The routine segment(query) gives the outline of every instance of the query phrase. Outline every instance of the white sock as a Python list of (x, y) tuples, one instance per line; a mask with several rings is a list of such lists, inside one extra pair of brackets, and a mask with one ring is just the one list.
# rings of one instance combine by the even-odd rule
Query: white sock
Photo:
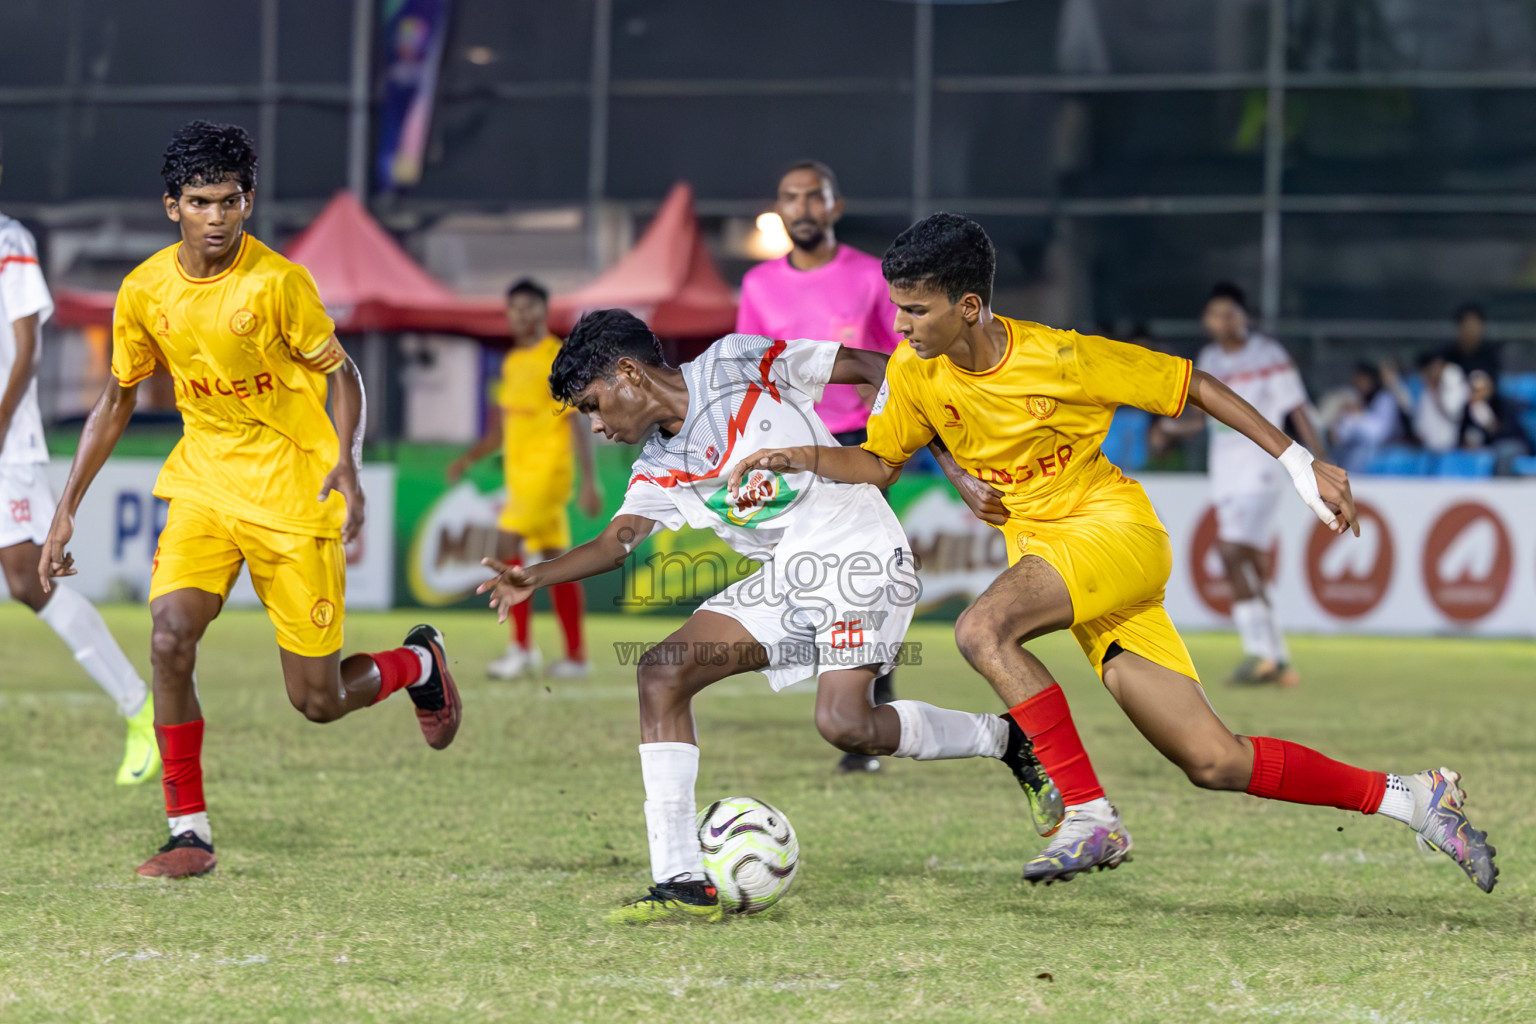
[(94, 605), (80, 593), (63, 584), (55, 583), (51, 599), (37, 614), (69, 647), (78, 663), (116, 703), (121, 714), (127, 719), (142, 709), (148, 694), (147, 687), (114, 638)]
[(1398, 820), (1412, 827), (1416, 809), (1413, 791), (1404, 777), (1389, 773), (1386, 777), (1386, 786), (1382, 802), (1376, 813)]
[(1289, 651), (1274, 602), (1266, 594), (1262, 602), (1264, 609), (1262, 621), (1266, 645), (1273, 654), (1270, 655), (1275, 662), (1283, 664), (1289, 663)]
[(206, 843), (212, 845), (210, 826), (207, 811), (167, 819), (170, 833), (172, 837), (190, 830)]
[(1113, 819), (1116, 815), (1116, 811), (1106, 797), (1101, 797), (1086, 802), (1082, 804), (1069, 806), (1065, 810), (1092, 817), (1106, 820)]
[(695, 788), (700, 754), (697, 746), (688, 742), (642, 743), (639, 748), (643, 781), (646, 795), (645, 808), (653, 879), (657, 884), (671, 881), (706, 881), (702, 853), (695, 828)]
[(416, 654), (421, 664), (420, 675), (415, 682), (407, 684), (407, 688), (419, 686), (428, 681), (432, 667), (432, 654), (426, 647), (415, 645), (407, 645), (407, 649)]
[(937, 707), (923, 702), (908, 700), (896, 700), (887, 705), (897, 712), (901, 724), (900, 739), (893, 756), (925, 760), (950, 759), (984, 756), (1001, 757), (1006, 748), (1008, 730), (1005, 722), (996, 715), (971, 713)]
[(1259, 597), (1234, 602), (1232, 606), (1232, 619), (1237, 630), (1244, 653), (1251, 656), (1271, 659), (1275, 657), (1268, 639), (1268, 627), (1265, 621), (1269, 613), (1265, 602)]

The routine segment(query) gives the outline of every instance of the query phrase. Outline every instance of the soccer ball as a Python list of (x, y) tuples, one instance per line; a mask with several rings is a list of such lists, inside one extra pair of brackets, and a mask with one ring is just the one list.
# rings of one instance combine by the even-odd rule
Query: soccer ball
[(798, 868), (798, 840), (787, 818), (773, 806), (751, 797), (733, 797), (713, 802), (698, 815), (696, 824), (706, 872), (730, 913), (751, 914), (763, 911), (781, 899), (794, 882)]

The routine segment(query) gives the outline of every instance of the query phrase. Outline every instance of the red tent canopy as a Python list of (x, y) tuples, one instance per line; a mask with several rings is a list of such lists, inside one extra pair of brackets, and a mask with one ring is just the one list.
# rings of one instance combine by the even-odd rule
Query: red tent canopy
[[(502, 338), (508, 329), (501, 299), (477, 300), (459, 296), (420, 267), (349, 192), (339, 192), (316, 218), (289, 246), (284, 255), (310, 270), (322, 298), (340, 333), (414, 330)], [(110, 325), (115, 297), (114, 293), (60, 289), (56, 297), (58, 323), (68, 326)]]
[(659, 337), (716, 339), (734, 329), (737, 304), (733, 293), (720, 276), (700, 232), (694, 211), (692, 187), (681, 181), (672, 188), (644, 235), (623, 258), (592, 282), (575, 292), (556, 296), (551, 300), (550, 327), (563, 336), (583, 311), (611, 307), (625, 308), (645, 320)]
[(503, 303), (500, 299), (477, 300), (461, 297), (422, 269), (376, 221), (350, 191), (338, 193), (315, 220), (286, 248), (285, 256), (310, 270), (328, 310), (341, 333), (414, 330), (504, 338), (507, 328)]
[[(340, 333), (414, 330), (504, 339), (507, 329), (502, 299), (470, 299), (456, 294), (420, 267), (349, 192), (340, 192), (286, 250), (285, 256), (309, 268)], [(646, 321), (659, 336), (670, 338), (714, 339), (733, 330), (737, 308), (733, 292), (720, 277), (702, 237), (693, 208), (691, 186), (681, 182), (674, 186), (638, 243), (612, 267), (580, 290), (551, 298), (550, 326), (563, 336), (585, 309), (625, 307)], [(112, 293), (58, 290), (56, 320), (65, 326), (110, 325), (115, 297)]]

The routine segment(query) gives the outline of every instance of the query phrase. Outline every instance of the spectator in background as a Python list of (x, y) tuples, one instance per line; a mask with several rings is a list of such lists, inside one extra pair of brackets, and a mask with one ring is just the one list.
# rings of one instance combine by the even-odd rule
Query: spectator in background
[[(548, 290), (526, 277), (511, 284), (506, 294), (506, 312), (511, 342), (496, 388), (496, 409), (488, 418), (481, 438), (446, 468), (447, 481), (455, 485), (479, 460), (501, 450), (507, 496), (498, 518), (497, 559), (512, 564), (556, 558), (571, 546), (568, 508), (577, 464), (582, 469), (578, 508), (588, 519), (601, 512), (601, 496), (596, 479), (590, 427), (588, 418), (551, 397), (547, 380), (562, 341), (547, 329)], [(583, 637), (585, 597), (580, 581), (549, 587), (551, 604), (565, 637), (565, 656), (543, 670), (550, 678), (575, 679), (589, 674)], [(525, 602), (513, 609), (511, 639), (505, 651), (485, 667), (489, 678), (508, 681), (540, 672), (543, 658), (531, 635), (531, 603)]]
[(1468, 374), (1470, 397), (1464, 410), (1460, 428), (1461, 446), (1470, 450), (1492, 450), (1496, 456), (1495, 471), (1496, 475), (1511, 475), (1514, 459), (1533, 453), (1532, 441), (1522, 427), (1509, 402), (1497, 393), (1493, 377), (1479, 368)]
[(1469, 398), (1469, 389), (1466, 376), (1459, 365), (1448, 360), (1442, 350), (1423, 354), (1418, 361), (1418, 370), (1423, 386), (1416, 403), (1409, 395), (1394, 369), (1384, 364), (1384, 385), (1393, 392), (1399, 404), (1409, 415), (1415, 440), (1426, 450), (1438, 453), (1450, 450), (1458, 446), (1462, 416)]
[(1475, 371), (1485, 372), (1496, 385), (1502, 368), (1501, 352), (1498, 346), (1490, 344), (1485, 340), (1486, 326), (1486, 316), (1482, 307), (1474, 303), (1466, 303), (1459, 307), (1454, 315), (1458, 340), (1442, 349), (1441, 355), (1448, 362), (1458, 366), (1468, 377)]
[[(1273, 458), (1238, 431), (1214, 421), (1209, 436), (1208, 468), (1217, 522), (1218, 547), (1232, 592), (1232, 615), (1245, 657), (1228, 678), (1228, 683), (1294, 686), (1299, 682), (1266, 580), (1272, 575), (1268, 555), (1275, 536), (1275, 516), (1285, 472)], [(1289, 425), (1303, 445), (1320, 457), (1327, 454), (1310, 412), (1308, 396), (1299, 373), (1285, 348), (1277, 341), (1251, 329), (1244, 291), (1232, 282), (1218, 282), (1212, 289), (1202, 313), (1202, 325), (1210, 340), (1199, 353), (1194, 366), (1229, 387), (1278, 428)], [(1162, 419), (1153, 434), (1170, 438), (1197, 433), (1204, 427), (1205, 415), (1197, 412), (1195, 418)]]
[[(736, 332), (780, 339), (809, 339), (834, 341), (846, 346), (891, 354), (902, 340), (894, 329), (895, 312), (878, 258), (837, 241), (834, 229), (845, 208), (834, 172), (822, 162), (806, 160), (792, 166), (779, 180), (775, 207), (793, 244), (787, 256), (760, 264), (747, 272), (742, 284)], [(829, 383), (816, 410), (840, 445), (862, 445), (874, 389)], [(849, 752), (839, 761), (841, 771), (875, 771), (880, 759)], [(891, 673), (876, 679), (873, 698), (878, 705), (894, 700)]]
[(1333, 415), (1328, 417), (1335, 461), (1349, 473), (1362, 473), (1373, 456), (1384, 446), (1403, 435), (1403, 417), (1394, 395), (1383, 386), (1383, 375), (1378, 366), (1362, 361), (1354, 367), (1352, 374), (1352, 388), (1333, 405)]

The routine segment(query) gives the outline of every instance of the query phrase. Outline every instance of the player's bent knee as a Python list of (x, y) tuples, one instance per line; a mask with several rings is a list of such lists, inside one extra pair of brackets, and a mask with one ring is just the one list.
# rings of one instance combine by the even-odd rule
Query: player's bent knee
[(308, 721), (319, 724), (335, 721), (346, 714), (346, 707), (341, 701), (310, 695), (292, 701), (296, 709), (303, 713)]
[(198, 642), (200, 638), (199, 632), (188, 622), (175, 616), (157, 616), (153, 621), (151, 639), (151, 658), (154, 663), (165, 666), (176, 665), (195, 659)]
[(1222, 791), (1246, 790), (1251, 772), (1251, 758), (1237, 757), (1226, 752), (1214, 753), (1199, 757), (1182, 765), (1186, 775), (1193, 784), (1204, 789)]
[(664, 659), (647, 656), (638, 664), (637, 681), (642, 707), (662, 707), (674, 704), (681, 700), (687, 700), (689, 691), (686, 675), (686, 666), (669, 663)]
[(955, 632), (957, 646), (962, 654), (973, 667), (990, 659), (1008, 641), (1005, 636), (1009, 626), (989, 608), (974, 604), (962, 612), (956, 621)]
[(889, 750), (878, 749), (879, 745), (874, 720), (868, 708), (857, 714), (837, 708), (818, 708), (816, 712), (816, 723), (819, 733), (832, 745), (845, 752), (870, 755), (889, 754)]

